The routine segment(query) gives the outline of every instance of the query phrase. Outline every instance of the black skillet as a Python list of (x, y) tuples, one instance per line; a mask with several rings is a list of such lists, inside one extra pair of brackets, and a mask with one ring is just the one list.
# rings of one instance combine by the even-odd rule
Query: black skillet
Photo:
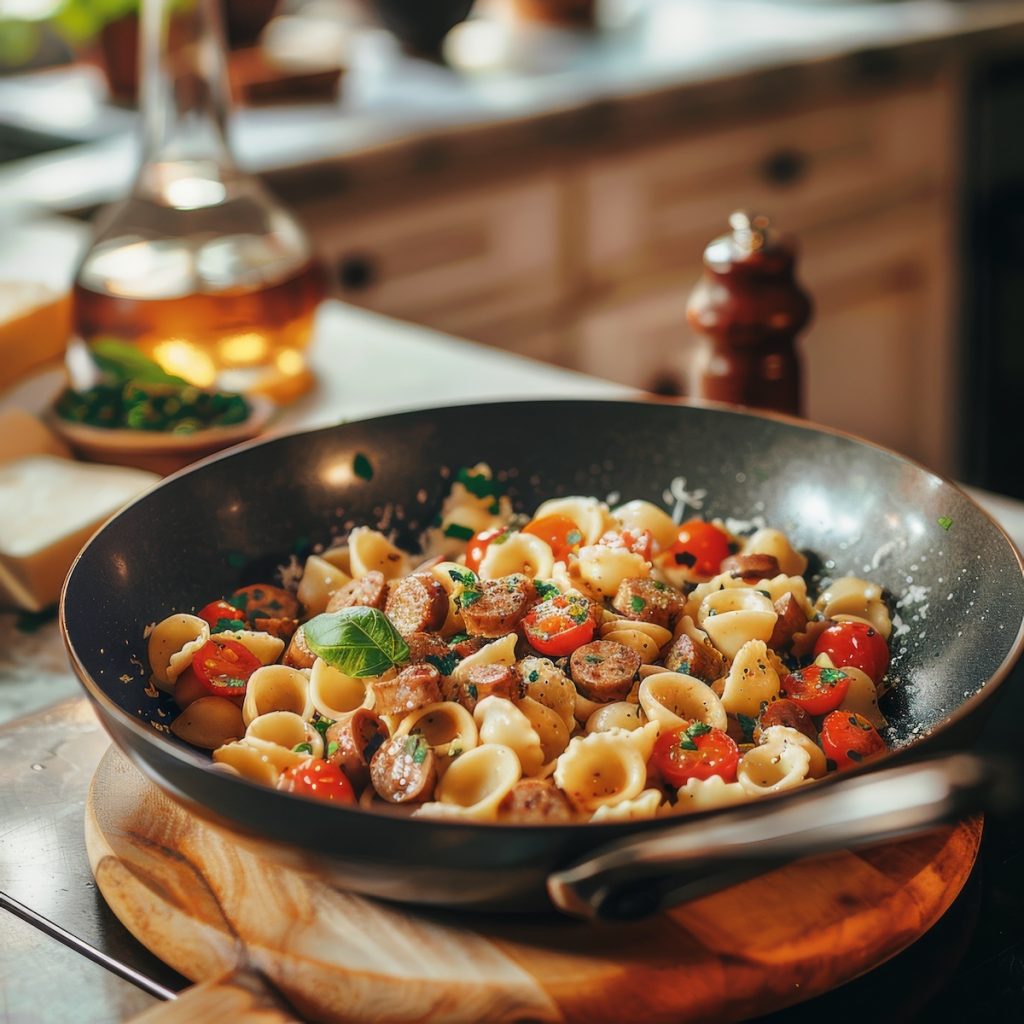
[[(65, 584), (60, 619), (75, 670), (114, 740), (149, 777), (197, 813), (273, 844), (276, 856), (326, 874), (341, 887), (395, 900), (471, 908), (537, 909), (551, 900), (569, 912), (625, 916), (644, 912), (769, 861), (918, 828), (963, 809), (989, 790), (988, 778), (973, 759), (911, 764), (907, 755), (957, 747), (979, 729), (981, 713), (1024, 646), (1024, 580), (1020, 558), (1002, 530), (960, 490), (900, 456), (849, 437), (785, 419), (708, 407), (601, 401), (542, 401), (447, 408), (387, 416), (249, 444), (172, 476), (109, 521), (81, 552)], [(432, 522), (456, 469), (486, 460), (501, 476), (517, 510), (531, 511), (545, 497), (575, 493), (673, 504), (682, 494), (688, 516), (756, 518), (785, 531), (826, 576), (862, 575), (886, 587), (907, 630), (892, 641), (891, 692), (884, 703), (895, 751), (862, 771), (738, 809), (636, 823), (563, 826), (502, 826), (414, 820), (314, 803), (211, 770), (209, 759), (165, 732), (174, 712), (169, 700), (149, 690), (143, 629), (172, 611), (193, 610), (247, 582), (268, 581), (279, 567), (363, 523), (387, 522), (407, 547)]]

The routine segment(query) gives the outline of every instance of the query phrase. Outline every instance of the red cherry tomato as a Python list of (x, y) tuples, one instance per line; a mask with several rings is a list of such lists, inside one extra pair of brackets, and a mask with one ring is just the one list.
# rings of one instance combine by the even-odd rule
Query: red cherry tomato
[(651, 759), (653, 766), (669, 786), (680, 787), (692, 778), (702, 780), (718, 775), (726, 782), (735, 782), (739, 757), (739, 750), (735, 741), (722, 730), (699, 723), (688, 723), (661, 734), (655, 744)]
[(465, 560), (466, 567), (475, 573), (479, 572), (480, 566), (489, 546), (496, 538), (509, 533), (509, 528), (505, 527), (491, 528), (477, 533), (468, 542), (466, 551)]
[(192, 667), (198, 680), (210, 692), (218, 696), (233, 698), (245, 695), (248, 679), (261, 665), (261, 661), (238, 641), (226, 640), (219, 642), (209, 639), (193, 656)]
[(551, 547), (556, 561), (565, 561), (570, 553), (578, 550), (583, 541), (583, 535), (576, 523), (566, 515), (554, 514), (532, 520), (522, 528), (522, 532), (530, 534), (543, 540)]
[(589, 602), (584, 598), (573, 595), (563, 595), (544, 602), (534, 607), (523, 620), (523, 632), (529, 644), (541, 653), (556, 657), (566, 656), (593, 639), (596, 627)]
[(707, 577), (715, 576), (720, 570), (721, 562), (730, 555), (729, 538), (724, 531), (712, 524), (699, 520), (690, 520), (680, 526), (676, 543), (661, 556), (668, 564), (689, 568), (697, 575)]
[(819, 637), (814, 648), (815, 658), (824, 652), (837, 667), (854, 667), (866, 673), (877, 685), (887, 670), (890, 656), (886, 641), (875, 629), (866, 623), (854, 621), (838, 621), (828, 626)]
[(849, 688), (849, 676), (840, 669), (811, 665), (784, 676), (781, 684), (782, 694), (812, 715), (823, 715), (835, 710), (845, 698)]
[(869, 721), (861, 715), (852, 712), (836, 710), (827, 715), (823, 721), (820, 736), (821, 745), (827, 757), (834, 761), (839, 770), (848, 769), (887, 749), (885, 742)]
[(624, 529), (620, 531), (609, 531), (602, 535), (598, 542), (601, 545), (616, 548), (621, 548), (642, 556), (645, 560), (650, 561), (652, 557), (653, 545), (653, 534), (647, 529), (636, 531), (628, 529)]
[(311, 758), (284, 771), (279, 779), (278, 788), (290, 792), (330, 802), (349, 804), (355, 803), (356, 797), (351, 782), (340, 768), (321, 759)]
[(213, 632), (238, 629), (249, 629), (249, 624), (246, 614), (225, 600), (218, 600), (209, 603), (198, 612), (198, 616), (206, 621)]

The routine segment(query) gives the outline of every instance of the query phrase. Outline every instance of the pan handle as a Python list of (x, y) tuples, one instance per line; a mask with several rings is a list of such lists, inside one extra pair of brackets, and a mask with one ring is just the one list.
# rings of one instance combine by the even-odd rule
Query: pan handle
[(610, 844), (549, 876), (547, 886), (550, 899), (563, 912), (586, 919), (631, 920), (710, 893), (802, 856), (855, 847), (928, 830), (978, 811), (1005, 809), (1016, 797), (1012, 773), (989, 760), (967, 754), (956, 754), (872, 773), (833, 785), (808, 787), (805, 793), (792, 796), (783, 806), (746, 807), (716, 816), (712, 821), (688, 823), (641, 839), (629, 839)]

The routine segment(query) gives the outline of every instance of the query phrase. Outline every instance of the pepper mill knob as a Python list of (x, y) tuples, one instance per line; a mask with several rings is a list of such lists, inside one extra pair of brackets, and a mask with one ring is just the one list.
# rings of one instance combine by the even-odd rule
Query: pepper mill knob
[(795, 241), (777, 233), (767, 216), (739, 210), (729, 216), (730, 233), (714, 239), (704, 251), (704, 274), (688, 298), (687, 321), (703, 342), (691, 368), (690, 392), (700, 397), (798, 415), (802, 414), (801, 372), (795, 337), (809, 322), (812, 306), (808, 295), (795, 280)]

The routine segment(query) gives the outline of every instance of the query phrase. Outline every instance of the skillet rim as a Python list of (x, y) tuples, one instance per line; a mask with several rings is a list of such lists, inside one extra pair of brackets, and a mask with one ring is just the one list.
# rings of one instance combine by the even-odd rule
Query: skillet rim
[[(790, 415), (700, 399), (652, 401), (629, 397), (549, 397), (478, 402), (468, 398), (443, 405), (418, 406), (367, 417), (345, 418), (320, 426), (273, 432), (211, 454), (163, 478), (116, 511), (96, 529), (77, 554), (62, 585), (58, 614), (59, 629), (74, 673), (91, 701), (99, 707), (101, 719), (110, 714), (146, 745), (154, 745), (183, 765), (210, 774), (212, 763), (170, 741), (114, 702), (86, 669), (73, 644), (66, 622), (66, 600), (69, 583), (86, 551), (124, 513), (159, 490), (196, 471), (249, 450), (306, 435), (328, 433), (350, 424), (369, 425), (378, 421), (427, 416), (461, 406), (502, 409), (541, 405), (583, 405), (598, 406), (694, 408), (751, 419), (782, 423), (806, 432), (842, 438), (885, 454), (953, 490), (985, 518), (1009, 548), (1024, 581), (1024, 557), (1001, 524), (957, 484), (906, 455), (852, 433)], [(246, 791), (258, 793), (267, 801), (299, 799), (309, 805), (358, 821), (410, 822), (460, 834), (540, 832), (554, 836), (586, 829), (596, 835), (631, 834), (708, 820), (733, 808), (711, 808), (681, 816), (670, 816), (626, 822), (581, 822), (563, 824), (478, 822), (438, 818), (416, 818), (373, 812), (357, 806), (329, 804), (299, 794), (285, 793), (242, 777), (216, 772), (230, 786), (240, 785)], [(961, 723), (995, 695), (1024, 652), (1024, 616), (1012, 645), (996, 670), (977, 691), (941, 720), (939, 725), (884, 756), (844, 772), (834, 772), (816, 782), (816, 790), (927, 753), (927, 742)], [(801, 791), (797, 789), (767, 795), (744, 805), (754, 817)], [(190, 794), (176, 792), (175, 797), (205, 808), (205, 803)], [(253, 830), (233, 817), (227, 820), (239, 831), (251, 834)], [(266, 841), (295, 845), (291, 839), (260, 834)], [(165, 781), (158, 776), (157, 783), (166, 790)]]

